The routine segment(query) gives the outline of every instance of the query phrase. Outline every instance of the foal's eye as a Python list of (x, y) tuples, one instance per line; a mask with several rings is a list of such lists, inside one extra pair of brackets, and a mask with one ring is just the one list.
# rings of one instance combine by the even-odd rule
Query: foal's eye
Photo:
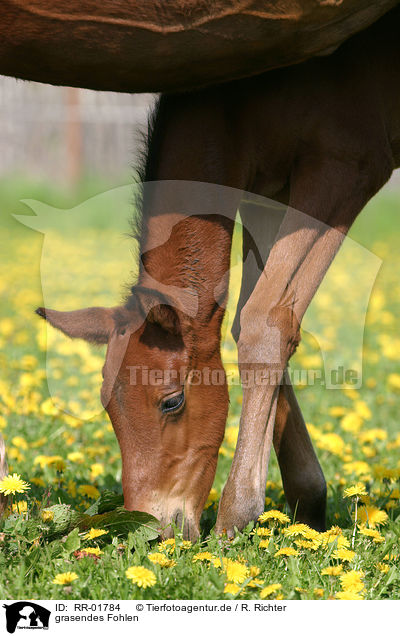
[(161, 406), (161, 412), (166, 413), (175, 412), (183, 406), (185, 397), (184, 396), (184, 392), (173, 396), (166, 399), (162, 401)]

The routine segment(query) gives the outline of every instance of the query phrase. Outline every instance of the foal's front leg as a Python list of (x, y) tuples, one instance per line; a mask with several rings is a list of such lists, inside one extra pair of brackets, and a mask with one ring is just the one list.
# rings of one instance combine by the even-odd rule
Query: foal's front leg
[[(325, 529), (326, 484), (322, 471), (314, 450), (288, 374), (286, 372), (284, 383), (280, 386), (275, 422), (273, 442), (281, 473), (286, 499), (296, 519), (320, 530)], [(243, 224), (243, 270), (240, 294), (232, 330), (233, 337), (238, 343), (240, 332), (240, 314), (253, 292), (274, 243), (286, 211), (284, 205), (262, 199), (251, 197), (240, 204), (240, 213)], [(282, 192), (278, 199), (284, 200), (288, 193)]]
[[(243, 403), (237, 447), (228, 479), (221, 498), (216, 527), (217, 532), (226, 532), (232, 537), (235, 527), (241, 529), (263, 512), (267, 469), (273, 435), (280, 386), (287, 364), (299, 341), (299, 327), (304, 314), (321, 281), (341, 244), (347, 231), (357, 214), (382, 184), (372, 184), (351, 165), (346, 165), (333, 160), (328, 162), (323, 158), (311, 164), (304, 162), (299, 164), (291, 184), (291, 203), (265, 267), (250, 298), (241, 313), (241, 330), (238, 345), (239, 367), (243, 383)], [(259, 372), (264, 369), (270, 373), (270, 378), (264, 378)], [(307, 209), (310, 216), (296, 212), (296, 209)]]

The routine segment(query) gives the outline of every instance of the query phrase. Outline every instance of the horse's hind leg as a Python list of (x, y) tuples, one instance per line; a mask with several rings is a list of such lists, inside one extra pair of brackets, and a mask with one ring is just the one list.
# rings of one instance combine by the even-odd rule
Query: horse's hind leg
[[(279, 464), (286, 498), (297, 521), (303, 522), (318, 530), (323, 530), (325, 526), (326, 486), (324, 477), (310, 440), (294, 391), (287, 373), (284, 381), (280, 388), (277, 406), (273, 441)], [(240, 209), (243, 225), (243, 275), (239, 301), (232, 331), (237, 341), (240, 333), (240, 313), (250, 296), (266, 262), (283, 217), (284, 207), (272, 205), (270, 209), (260, 207), (253, 203), (243, 203)]]

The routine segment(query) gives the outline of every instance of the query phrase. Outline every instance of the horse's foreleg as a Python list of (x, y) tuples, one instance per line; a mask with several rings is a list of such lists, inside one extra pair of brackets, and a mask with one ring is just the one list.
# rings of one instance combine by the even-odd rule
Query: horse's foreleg
[[(265, 267), (250, 298), (241, 312), (241, 329), (238, 344), (239, 365), (243, 386), (243, 405), (237, 446), (230, 473), (221, 498), (216, 527), (217, 532), (232, 534), (235, 526), (240, 529), (264, 511), (265, 484), (280, 387), (286, 366), (300, 339), (299, 329), (304, 313), (342, 242), (345, 234), (359, 211), (382, 184), (371, 184), (368, 177), (359, 173), (356, 165), (347, 165), (334, 160), (327, 161), (320, 157), (316, 161), (299, 163), (291, 182), (291, 205), (281, 225), (277, 239), (271, 251)], [(295, 211), (299, 209), (307, 209), (309, 216)]]
[[(273, 440), (279, 464), (286, 497), (290, 507), (297, 519), (319, 529), (325, 528), (325, 516), (326, 485), (320, 465), (314, 451), (294, 392), (287, 374), (279, 392)], [(248, 301), (266, 262), (284, 216), (285, 208), (274, 203), (269, 207), (266, 199), (261, 207), (257, 205), (257, 198), (252, 201), (241, 203), (240, 212), (243, 224), (243, 274), (239, 300), (232, 330), (234, 338), (238, 341), (240, 333), (240, 314), (243, 307)]]

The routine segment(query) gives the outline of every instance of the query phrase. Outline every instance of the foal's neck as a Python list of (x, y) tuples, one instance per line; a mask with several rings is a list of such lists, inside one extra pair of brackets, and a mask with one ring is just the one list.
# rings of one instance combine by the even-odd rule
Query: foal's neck
[[(143, 287), (155, 289), (174, 299), (197, 323), (206, 325), (215, 320), (217, 330), (222, 320), (228, 291), (231, 246), (234, 221), (233, 206), (229, 217), (219, 213), (221, 206), (216, 203), (203, 206), (193, 205), (193, 199), (200, 196), (203, 185), (206, 192), (208, 184), (190, 184), (175, 182), (161, 182), (153, 185), (149, 203), (144, 200), (143, 227), (140, 245), (140, 267), (138, 284)], [(206, 213), (193, 213), (201, 209)], [(182, 210), (190, 211), (185, 214)]]

